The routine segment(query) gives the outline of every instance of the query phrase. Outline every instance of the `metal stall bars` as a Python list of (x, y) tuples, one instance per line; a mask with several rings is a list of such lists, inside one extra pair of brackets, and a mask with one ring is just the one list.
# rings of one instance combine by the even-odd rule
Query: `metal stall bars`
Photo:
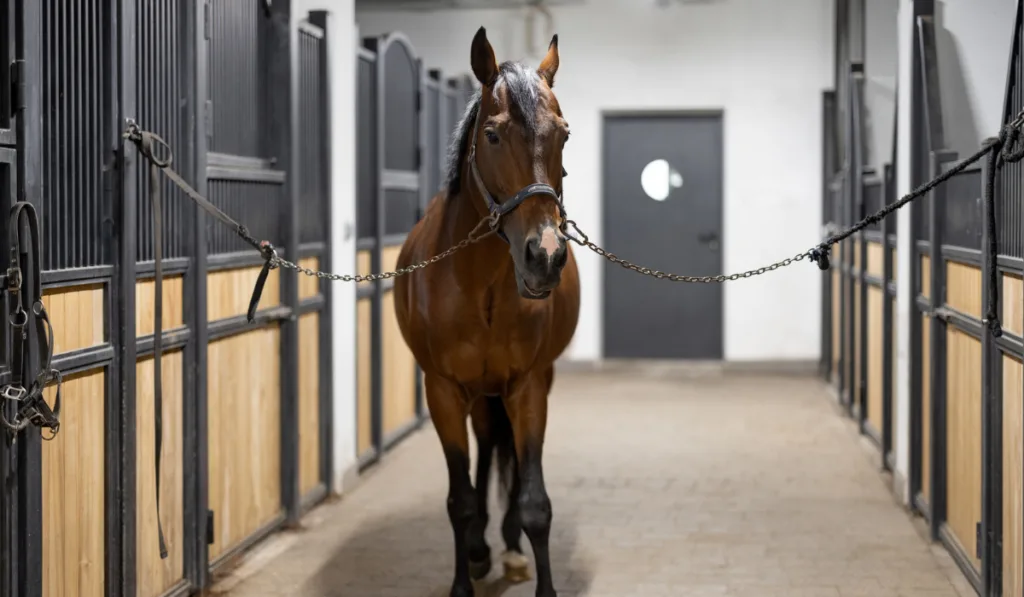
[[(365, 189), (373, 197), (374, 227), (372, 231), (373, 244), (367, 269), (371, 271), (394, 270), (402, 243), (420, 216), (423, 154), (420, 125), (422, 114), (422, 65), (407, 37), (398, 32), (364, 40), (364, 46), (373, 56), (374, 117), (371, 132), (374, 158), (373, 187)], [(364, 450), (360, 439), (361, 464), (365, 466), (377, 460), (381, 454), (418, 427), (422, 420), (417, 404), (417, 366), (399, 331), (394, 311), (393, 280), (373, 281), (370, 308), (370, 344), (369, 427), (370, 447)], [(360, 423), (365, 422), (365, 414), (359, 412)], [(367, 407), (363, 398), (360, 407)], [(361, 195), (360, 201), (370, 201)]]
[[(331, 127), (328, 64), (327, 13), (318, 11), (310, 14), (310, 19), (299, 23), (298, 66), (300, 124), (297, 145), (299, 156), (300, 248), (300, 259), (303, 267), (331, 271), (330, 247), (331, 229), (330, 133)], [(331, 334), (333, 315), (331, 311), (331, 283), (317, 278), (304, 277), (299, 280), (299, 417), (299, 487), (304, 511), (325, 497), (331, 485), (332, 457), (332, 413)]]

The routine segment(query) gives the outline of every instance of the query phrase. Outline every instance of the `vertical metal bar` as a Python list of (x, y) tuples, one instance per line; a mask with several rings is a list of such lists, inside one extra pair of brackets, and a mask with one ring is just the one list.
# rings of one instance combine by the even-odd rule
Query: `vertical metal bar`
[[(382, 255), (385, 232), (386, 202), (382, 173), (385, 166), (386, 144), (384, 123), (386, 100), (386, 56), (388, 45), (385, 39), (373, 39), (371, 49), (377, 54), (374, 73), (375, 99), (373, 109), (373, 119), (376, 138), (376, 149), (373, 169), (375, 177), (376, 201), (376, 238), (371, 257), (371, 272), (380, 272), (382, 267)], [(371, 434), (375, 458), (379, 458), (383, 450), (383, 394), (382, 389), (383, 367), (383, 336), (382, 332), (383, 284), (381, 280), (373, 282), (374, 292), (371, 305), (371, 385), (372, 389)]]
[[(18, 201), (31, 201), (36, 207), (40, 207), (43, 185), (41, 148), (38, 140), (42, 138), (42, 33), (41, 4), (37, 2), (16, 2), (15, 51), (17, 57), (24, 60), (24, 108), (17, 120), (16, 133), (19, 150), (17, 154)], [(17, 548), (17, 584), (19, 597), (40, 597), (42, 593), (42, 516), (41, 441), (38, 429), (31, 427), (20, 433), (18, 439), (17, 468), (20, 472), (17, 489), (18, 497), (16, 532), (18, 536)], [(40, 365), (35, 348), (26, 355), (27, 366), (33, 369)], [(34, 329), (30, 328), (30, 346), (35, 347), (40, 340), (34, 336)], [(32, 281), (26, 277), (25, 283), (29, 288)]]
[[(933, 540), (939, 540), (941, 527), (946, 517), (946, 414), (947, 410), (945, 385), (946, 357), (946, 324), (938, 314), (945, 301), (945, 260), (943, 256), (940, 217), (942, 190), (937, 189), (929, 193), (929, 225), (932, 257), (930, 261), (931, 275), (929, 323), (930, 327), (930, 366), (931, 410), (932, 414), (930, 444), (931, 454), (931, 514), (930, 527)], [(930, 157), (929, 179), (936, 177), (941, 171), (943, 163), (956, 157), (949, 151), (932, 151)]]
[[(190, 271), (191, 299), (194, 310), (194, 372), (193, 387), (195, 405), (192, 420), (195, 426), (195, 448), (193, 490), (196, 535), (191, 558), (186, 557), (186, 571), (190, 572), (189, 580), (194, 588), (205, 588), (209, 583), (209, 546), (205, 539), (209, 516), (209, 486), (208, 395), (207, 391), (208, 359), (207, 282), (208, 262), (207, 224), (204, 210), (192, 209), (195, 236), (193, 266)], [(192, 21), (195, 33), (194, 58), (195, 77), (190, 80), (196, 101), (191, 139), (194, 144), (193, 160), (196, 188), (201, 195), (208, 196), (210, 187), (206, 174), (206, 166), (209, 138), (206, 119), (209, 73), (208, 41), (205, 35), (197, 33), (205, 30), (205, 16), (211, 8), (209, 0), (197, 0)]]
[[(890, 234), (894, 228), (893, 218), (887, 217), (882, 220), (882, 247), (883, 251), (882, 294), (883, 307), (882, 320), (883, 348), (883, 369), (882, 373), (883, 385), (882, 401), (883, 405), (882, 453), (882, 470), (891, 470), (890, 457), (893, 451), (893, 425), (892, 408), (894, 396), (892, 391), (893, 369), (893, 334), (892, 305), (895, 298), (891, 298), (890, 287), (893, 276), (893, 268)], [(886, 164), (884, 168), (882, 188), (882, 205), (889, 205), (894, 183), (893, 164)]]
[[(834, 158), (832, 144), (832, 128), (834, 124), (835, 95), (834, 91), (825, 91), (822, 95), (822, 189), (822, 223), (827, 231), (833, 217), (829, 208), (831, 195), (830, 190), (830, 181), (834, 173)], [(821, 336), (819, 373), (826, 382), (830, 381), (832, 362), (832, 281), (833, 270), (822, 271)]]
[[(264, 41), (268, 59), (265, 75), (269, 89), (288, 89), (287, 93), (268, 93), (266, 97), (268, 113), (289, 116), (269, 119), (267, 151), (272, 151), (280, 165), (287, 170), (288, 176), (281, 187), (280, 220), (282, 236), (285, 240), (285, 253), (297, 261), (299, 253), (300, 214), (298, 173), (302, 170), (297, 149), (300, 141), (298, 118), (299, 79), (297, 41), (298, 30), (290, 26), (291, 0), (277, 0), (272, 5), (270, 18), (266, 23)], [(281, 324), (281, 421), (281, 497), (288, 524), (296, 524), (300, 515), (299, 465), (298, 374), (299, 329), (298, 320), (298, 278), (294, 275), (281, 276), (282, 303), (290, 309), (292, 315)]]
[[(310, 13), (310, 21), (321, 28), (325, 34), (319, 44), (319, 70), (317, 74), (319, 82), (318, 110), (321, 116), (321, 130), (318, 136), (321, 146), (319, 170), (320, 193), (322, 206), (324, 248), (320, 258), (321, 270), (332, 271), (332, 245), (334, 239), (332, 225), (332, 181), (331, 177), (332, 129), (330, 59), (330, 39), (327, 26), (327, 11), (315, 11)], [(333, 291), (332, 284), (321, 281), (320, 289), (324, 299), (320, 320), (320, 361), (319, 366), (320, 378), (320, 406), (321, 478), (329, 494), (333, 485), (333, 445), (334, 441), (333, 416), (332, 332), (333, 328), (333, 312), (332, 305)]]
[[(114, 420), (119, 422), (121, 443), (120, 450), (121, 541), (122, 547), (121, 559), (125, 564), (121, 572), (121, 595), (134, 596), (136, 592), (136, 528), (137, 524), (136, 503), (136, 374), (137, 352), (135, 326), (138, 186), (136, 182), (143, 164), (135, 147), (117, 137), (121, 160), (119, 169), (122, 177), (115, 185), (120, 188), (118, 206), (113, 215), (117, 232), (114, 239), (113, 253), (116, 257), (114, 285), (114, 295), (118, 297), (118, 304), (112, 315), (116, 320), (116, 352), (121, 384), (119, 394), (120, 410)], [(120, 75), (120, 109), (115, 128), (123, 130), (127, 118), (136, 118), (138, 113), (136, 68), (138, 32), (135, 26), (137, 19), (137, 3), (132, 0), (120, 0), (119, 5), (120, 13), (118, 23), (120, 45), (117, 62)]]
[[(856, 253), (856, 262), (860, 264), (852, 271), (857, 283), (855, 287), (856, 299), (853, 303), (856, 310), (854, 318), (856, 325), (853, 347), (857, 354), (854, 358), (854, 378), (856, 382), (853, 398), (856, 405), (859, 432), (864, 434), (867, 417), (867, 284), (865, 278), (867, 255), (867, 240), (862, 230), (854, 236), (858, 241)], [(863, 150), (863, 98), (861, 92), (864, 75), (864, 66), (862, 62), (851, 63), (850, 82), (852, 130), (851, 139), (851, 160), (852, 206), (854, 211), (851, 223), (859, 222), (865, 215), (864, 197), (865, 173)], [(861, 3), (860, 10), (864, 10)], [(861, 38), (864, 31), (860, 31)]]
[[(992, 484), (995, 470), (994, 463), (1001, 463), (1001, 444), (996, 444), (991, 440), (1000, 433), (992, 427), (998, 399), (992, 392), (995, 363), (999, 353), (988, 325), (983, 325), (981, 343), (982, 352), (981, 407), (981, 441), (982, 456), (981, 485), (982, 499), (981, 528), (982, 532), (981, 559), (982, 563), (981, 576), (983, 595), (990, 595), (992, 591), (994, 538), (992, 527), (994, 515), (998, 509), (997, 502), (1001, 505), (1000, 491)], [(990, 257), (988, 246), (993, 239), (989, 236), (988, 225), (983, 225), (982, 230), (982, 275), (982, 304), (984, 309), (991, 297), (988, 282), (990, 273), (998, 267)], [(982, 163), (981, 189), (982, 197), (988, 178), (988, 161), (984, 159)], [(982, 222), (988, 222), (990, 206), (987, 201), (982, 201)], [(987, 142), (995, 141), (989, 138)]]
[[(196, 367), (198, 350), (197, 329), (205, 323), (205, 313), (197, 308), (197, 280), (201, 273), (197, 267), (197, 257), (205, 248), (205, 239), (199, 226), (186, 220), (180, 222), (184, 254), (190, 261), (183, 282), (183, 322), (193, 333), (183, 352), (184, 373), (182, 414), (183, 517), (183, 540), (182, 544), (183, 574), (193, 589), (201, 588), (198, 580), (202, 566), (199, 557), (199, 543), (205, 539), (205, 533), (200, 532), (197, 502), (199, 460), (204, 458), (198, 447), (198, 435), (195, 423), (198, 413), (196, 380), (198, 376)], [(184, 154), (177, 160), (182, 173), (198, 189), (205, 177), (196, 166), (196, 144), (204, 132), (199, 124), (198, 111), (202, 103), (197, 95), (198, 73), (196, 58), (200, 38), (202, 11), (198, 2), (173, 2), (182, 26), (178, 28), (180, 93), (185, 100), (181, 108), (177, 132), (184, 145)], [(193, 209), (197, 214), (203, 210)], [(175, 211), (182, 215), (187, 212)]]

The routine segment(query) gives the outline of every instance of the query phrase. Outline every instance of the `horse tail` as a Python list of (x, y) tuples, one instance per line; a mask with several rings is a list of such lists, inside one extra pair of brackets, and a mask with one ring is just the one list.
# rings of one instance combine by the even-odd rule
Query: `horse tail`
[(517, 462), (512, 424), (501, 396), (492, 396), (487, 398), (491, 434), (497, 454), (498, 480), (503, 498), (507, 499), (516, 473)]

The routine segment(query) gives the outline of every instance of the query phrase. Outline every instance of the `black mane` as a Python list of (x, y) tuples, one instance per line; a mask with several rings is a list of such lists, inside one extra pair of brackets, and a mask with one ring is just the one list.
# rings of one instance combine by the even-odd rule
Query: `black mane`
[[(502, 83), (504, 83), (513, 114), (523, 125), (528, 135), (532, 135), (535, 131), (540, 79), (536, 72), (519, 63), (513, 62), (504, 62), (499, 67), (499, 73), (493, 88), (496, 93)], [(459, 193), (462, 182), (461, 178), (462, 164), (466, 158), (474, 125), (481, 105), (481, 91), (478, 89), (471, 98), (461, 119), (453, 131), (449, 145), (447, 154), (445, 183), (448, 197), (453, 197)]]

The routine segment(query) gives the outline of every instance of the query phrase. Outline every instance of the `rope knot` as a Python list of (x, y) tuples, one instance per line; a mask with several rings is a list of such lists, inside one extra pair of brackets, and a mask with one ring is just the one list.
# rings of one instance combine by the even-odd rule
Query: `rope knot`
[(1000, 131), (997, 143), (1000, 158), (1007, 163), (1014, 163), (1024, 159), (1024, 146), (1020, 144), (1021, 134), (1021, 125), (1024, 124), (1024, 115), (1021, 115), (1012, 122), (1003, 127)]
[(817, 263), (820, 270), (825, 271), (830, 268), (829, 251), (830, 251), (828, 245), (820, 245), (811, 249), (808, 255), (811, 261)]
[(274, 246), (271, 242), (264, 240), (259, 242), (259, 251), (268, 266), (272, 269), (276, 268), (277, 266), (278, 255)]

